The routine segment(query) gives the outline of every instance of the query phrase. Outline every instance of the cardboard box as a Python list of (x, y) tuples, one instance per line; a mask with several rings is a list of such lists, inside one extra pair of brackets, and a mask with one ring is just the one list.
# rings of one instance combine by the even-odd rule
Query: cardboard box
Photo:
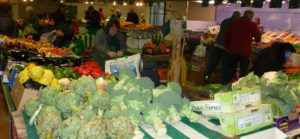
[(24, 88), (23, 84), (20, 82), (18, 77), (17, 77), (14, 84), (10, 94), (15, 106), (17, 110), (18, 112), (18, 110), (22, 110), (24, 109), (24, 105), (28, 99), (29, 100), (31, 97), (36, 96), (37, 96), (38, 90), (35, 90)]
[(288, 116), (285, 116), (281, 117), (274, 117), (274, 123), (275, 121), (274, 127), (276, 127), (280, 130), (284, 132), (287, 132), (289, 129), (289, 117)]
[(266, 126), (274, 124), (273, 123), (273, 118), (271, 106), (270, 104), (261, 104), (254, 107), (250, 107), (244, 110), (238, 112), (224, 113), (220, 114), (220, 120), (222, 129), (227, 132), (234, 135), (238, 135), (250, 132)]
[(260, 104), (261, 104), (261, 90), (260, 86), (255, 86), (251, 88), (245, 88), (242, 90), (235, 91), (223, 93), (219, 93), (215, 94), (214, 99), (215, 97), (215, 101), (221, 102), (223, 112), (236, 112), (242, 110), (243, 110), (248, 107), (253, 106)]

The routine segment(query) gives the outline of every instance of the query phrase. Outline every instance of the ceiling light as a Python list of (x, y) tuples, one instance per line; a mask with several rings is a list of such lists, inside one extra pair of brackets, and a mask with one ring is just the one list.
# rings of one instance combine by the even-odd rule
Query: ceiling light
[(27, 2), (27, 0), (23, 0), (23, 2)]
[(127, 6), (127, 3), (125, 2), (123, 2), (123, 6)]
[(270, 2), (272, 0), (266, 0), (266, 2)]
[(209, 4), (214, 4), (214, 0), (210, 1), (209, 0)]
[(33, 2), (35, 0), (30, 0), (30, 2)]
[(90, 2), (86, 1), (85, 4), (88, 4)]
[(241, 4), (241, 1), (237, 1), (238, 4)]
[(194, 2), (198, 3), (203, 3), (203, 1), (201, 0), (198, 0)]
[(116, 5), (116, 1), (115, 2), (114, 0), (113, 5)]
[(285, 4), (286, 2), (287, 1), (282, 1), (282, 4)]
[(94, 4), (94, 2), (89, 2), (92, 4)]
[(61, 0), (60, 1), (60, 3), (63, 3), (65, 1)]

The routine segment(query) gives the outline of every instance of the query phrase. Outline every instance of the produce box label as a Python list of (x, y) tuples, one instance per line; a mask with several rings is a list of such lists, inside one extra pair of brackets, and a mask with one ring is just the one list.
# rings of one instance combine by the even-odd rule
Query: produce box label
[(263, 123), (263, 114), (261, 113), (259, 113), (248, 117), (242, 118), (238, 120), (238, 129), (241, 130), (251, 127), (252, 127), (259, 124)]
[(250, 132), (266, 126), (272, 125), (273, 123), (273, 117), (270, 104), (261, 104), (254, 107), (250, 107), (238, 112), (224, 112), (219, 114), (219, 117), (223, 130), (229, 133), (234, 135), (238, 135)]
[(222, 107), (220, 102), (214, 101), (193, 101), (192, 103), (191, 101), (190, 108), (191, 109), (194, 111), (200, 111), (198, 112), (207, 111), (218, 112), (222, 112)]
[(244, 105), (251, 104), (251, 103), (256, 101), (259, 100), (260, 100), (260, 90), (252, 90), (254, 91), (250, 91), (245, 93), (240, 94), (236, 94), (232, 96), (234, 107), (237, 111), (239, 109)]
[(243, 110), (248, 107), (257, 105), (261, 104), (261, 90), (260, 86), (253, 86), (255, 87), (248, 88), (244, 88), (241, 90), (234, 91), (223, 93), (219, 93), (215, 94), (214, 99), (215, 97), (215, 101), (217, 101), (221, 103), (223, 112), (234, 112), (238, 111)]

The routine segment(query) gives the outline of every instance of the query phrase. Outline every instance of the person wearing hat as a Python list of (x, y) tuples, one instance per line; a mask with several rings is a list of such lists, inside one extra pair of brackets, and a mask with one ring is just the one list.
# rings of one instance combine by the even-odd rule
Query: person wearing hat
[(125, 43), (123, 34), (119, 32), (120, 26), (120, 24), (118, 20), (114, 18), (112, 18), (104, 29), (98, 31), (96, 34), (94, 46), (93, 55), (93, 59), (99, 63), (100, 68), (104, 71), (105, 71), (105, 61), (108, 60), (112, 59), (116, 57), (122, 57), (125, 52), (127, 48), (126, 43)]
[(89, 6), (88, 8), (88, 12), (87, 10), (85, 14), (85, 18), (87, 21), (87, 28), (96, 28), (96, 29), (100, 28), (100, 18), (99, 14), (96, 10), (95, 11), (93, 6)]

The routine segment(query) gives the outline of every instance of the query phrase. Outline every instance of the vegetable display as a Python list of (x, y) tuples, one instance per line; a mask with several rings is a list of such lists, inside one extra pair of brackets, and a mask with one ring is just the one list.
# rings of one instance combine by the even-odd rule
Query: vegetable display
[(31, 117), (30, 121), (31, 125), (36, 120), (36, 127), (40, 127), (36, 131), (40, 138), (55, 138), (59, 137), (64, 138), (143, 138), (144, 133), (140, 131), (139, 125), (142, 122), (152, 125), (156, 132), (156, 136), (165, 135), (167, 131), (164, 123), (168, 118), (172, 122), (180, 121), (182, 117), (188, 117), (193, 123), (199, 119), (199, 115), (189, 109), (190, 101), (181, 97), (181, 87), (176, 83), (171, 82), (164, 86), (154, 88), (154, 84), (150, 78), (144, 77), (139, 79), (135, 79), (132, 72), (126, 71), (120, 71), (120, 81), (108, 81), (102, 79), (107, 86), (104, 90), (97, 87), (96, 79), (89, 76), (82, 76), (77, 80), (73, 80), (61, 91), (49, 86), (39, 90), (38, 97), (33, 98), (26, 102), (25, 107), (26, 114)]
[(96, 62), (85, 62), (84, 64), (80, 66), (76, 66), (72, 68), (73, 70), (77, 72), (81, 75), (85, 75), (86, 76), (90, 75), (94, 78), (97, 78), (102, 76), (103, 77), (109, 77), (110, 75), (104, 72), (101, 72), (103, 71), (99, 68), (99, 64)]

